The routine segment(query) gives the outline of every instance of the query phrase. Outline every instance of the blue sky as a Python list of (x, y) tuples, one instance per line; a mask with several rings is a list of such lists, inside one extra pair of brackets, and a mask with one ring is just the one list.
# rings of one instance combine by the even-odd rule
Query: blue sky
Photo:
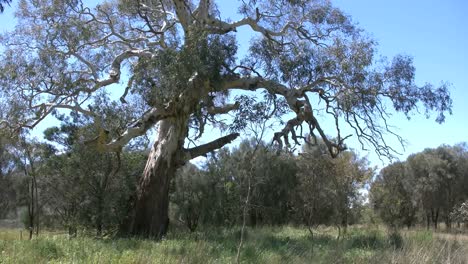
[[(380, 55), (390, 58), (398, 54), (405, 54), (413, 57), (416, 70), (416, 81), (419, 86), (428, 83), (438, 85), (445, 81), (452, 84), (451, 91), (453, 102), (453, 115), (447, 117), (446, 122), (440, 125), (435, 122), (435, 114), (428, 119), (422, 114), (414, 113), (410, 120), (396, 112), (388, 122), (396, 127), (395, 131), (407, 141), (407, 145), (404, 150), (399, 147), (398, 142), (389, 136), (388, 138), (402, 154), (399, 159), (405, 160), (408, 155), (421, 151), (426, 148), (433, 148), (443, 144), (451, 145), (468, 140), (468, 15), (468, 2), (460, 0), (439, 1), (433, 0), (398, 0), (386, 1), (364, 0), (332, 0), (333, 4), (352, 17), (354, 21), (379, 43), (378, 51)], [(360, 146), (356, 140), (351, 139), (348, 143), (349, 147), (357, 150), (363, 155), (367, 155), (373, 165), (382, 166), (383, 164), (373, 152), (360, 151)], [(234, 1), (224, 1), (220, 8), (221, 13), (231, 13), (236, 9)], [(232, 13), (231, 18), (238, 19), (236, 15)]]
[[(390, 123), (397, 127), (397, 131), (409, 144), (400, 159), (405, 159), (407, 155), (420, 151), (428, 147), (436, 147), (442, 144), (454, 144), (459, 142), (468, 141), (468, 68), (468, 17), (466, 13), (468, 9), (468, 2), (460, 0), (437, 1), (433, 0), (398, 0), (386, 1), (364, 0), (336, 0), (332, 2), (346, 13), (375, 39), (379, 42), (379, 54), (390, 58), (399, 53), (413, 56), (416, 69), (416, 82), (421, 85), (427, 82), (437, 85), (444, 81), (452, 84), (451, 92), (453, 100), (453, 115), (447, 117), (446, 122), (440, 126), (434, 122), (435, 116), (427, 119), (422, 115), (415, 114), (409, 121), (401, 114), (396, 114), (391, 118)], [(237, 19), (235, 1), (224, 1), (218, 1), (223, 16)], [(13, 26), (13, 8), (7, 8), (6, 12), (0, 15), (0, 31), (4, 31)], [(374, 165), (383, 165), (374, 154), (370, 151), (369, 158)], [(249, 36), (246, 29), (238, 31), (243, 35), (239, 41), (247, 43)], [(359, 149), (360, 147), (354, 139), (347, 144), (352, 148)], [(360, 154), (366, 155), (365, 151)]]
[(434, 118), (425, 119), (423, 115), (414, 115), (409, 122), (401, 115), (396, 115), (390, 122), (400, 128), (399, 133), (407, 140), (409, 144), (402, 158), (412, 153), (420, 151), (428, 147), (436, 147), (442, 144), (454, 144), (459, 142), (468, 141), (468, 19), (466, 13), (468, 9), (468, 2), (460, 0), (439, 1), (433, 0), (419, 0), (405, 1), (401, 0), (383, 1), (359, 0), (336, 0), (335, 4), (347, 13), (379, 42), (379, 50), (382, 55), (389, 57), (402, 53), (413, 56), (416, 69), (416, 80), (418, 84), (430, 83), (437, 84), (446, 81), (452, 84), (451, 94), (453, 101), (453, 115), (447, 117), (446, 122), (440, 126), (434, 122)]

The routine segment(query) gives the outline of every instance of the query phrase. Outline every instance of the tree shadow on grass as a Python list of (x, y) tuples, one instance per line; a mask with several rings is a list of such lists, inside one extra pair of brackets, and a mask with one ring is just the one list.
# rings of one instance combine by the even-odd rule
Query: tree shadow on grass
[[(288, 236), (284, 234), (277, 234), (269, 230), (265, 231), (261, 229), (247, 229), (244, 235), (244, 246), (242, 252), (242, 261), (249, 263), (256, 263), (264, 261), (266, 259), (276, 258), (282, 262), (288, 262), (293, 261), (297, 257), (312, 257), (315, 252), (326, 252), (332, 249), (337, 243), (334, 237), (327, 235), (317, 235), (312, 238), (308, 235), (294, 235)], [(196, 237), (206, 243), (212, 245), (213, 255), (226, 255), (235, 256), (239, 242), (240, 234), (238, 230), (229, 230), (224, 229), (220, 230), (212, 230), (209, 232), (200, 232)]]
[(98, 240), (100, 244), (101, 243), (105, 245), (105, 247), (109, 247), (113, 248), (117, 251), (134, 250), (141, 248), (144, 243), (151, 242), (155, 242), (153, 241), (148, 239), (128, 238), (115, 238), (113, 239), (102, 239)]
[(346, 248), (353, 249), (370, 249), (374, 250), (383, 249), (389, 246), (388, 245), (386, 238), (382, 236), (375, 232), (370, 232), (368, 233), (359, 233), (353, 234), (353, 235), (346, 238), (345, 239)]

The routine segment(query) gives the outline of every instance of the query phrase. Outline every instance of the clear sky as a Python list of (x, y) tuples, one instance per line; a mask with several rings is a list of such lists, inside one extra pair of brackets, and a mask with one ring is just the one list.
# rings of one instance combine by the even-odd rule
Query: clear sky
[[(365, 0), (333, 0), (334, 5), (338, 6), (373, 37), (379, 42), (379, 53), (389, 58), (401, 53), (413, 56), (416, 69), (416, 82), (421, 85), (427, 82), (437, 85), (444, 81), (452, 84), (451, 92), (453, 101), (453, 115), (447, 117), (446, 122), (440, 126), (434, 122), (435, 116), (427, 119), (422, 115), (415, 114), (409, 121), (402, 115), (396, 114), (391, 118), (390, 123), (397, 127), (397, 131), (404, 139), (408, 141), (408, 145), (400, 159), (405, 159), (407, 155), (420, 151), (428, 147), (436, 147), (442, 144), (454, 144), (459, 142), (468, 141), (468, 18), (468, 1), (462, 0), (397, 0), (387, 1)], [(236, 8), (235, 1), (218, 1), (223, 17), (239, 18), (235, 15)], [(12, 14), (13, 10), (7, 7), (5, 13), (0, 15), (0, 32), (13, 26), (14, 22)], [(383, 165), (371, 152), (369, 157), (373, 165)], [(359, 149), (356, 141), (350, 141), (348, 145), (352, 148)], [(240, 41), (247, 41), (249, 35), (245, 35)], [(360, 154), (366, 155), (365, 151)]]
[(426, 120), (423, 115), (416, 115), (409, 121), (400, 115), (396, 115), (390, 122), (400, 128), (399, 133), (407, 140), (409, 144), (402, 158), (412, 153), (421, 151), (428, 147), (436, 147), (442, 144), (453, 144), (468, 140), (468, 2), (463, 0), (410, 0), (375, 1), (369, 0), (335, 0), (335, 4), (347, 13), (378, 41), (380, 53), (385, 56), (391, 57), (399, 53), (403, 53), (413, 56), (416, 69), (416, 80), (418, 84), (430, 83), (438, 84), (442, 81), (447, 81), (452, 84), (451, 94), (453, 101), (453, 115), (447, 117), (446, 122), (440, 125), (434, 122), (434, 117)]

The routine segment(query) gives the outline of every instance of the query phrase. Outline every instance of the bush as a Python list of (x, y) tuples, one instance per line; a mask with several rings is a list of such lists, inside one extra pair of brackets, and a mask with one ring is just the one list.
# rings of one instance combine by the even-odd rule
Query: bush
[(388, 241), (391, 246), (393, 246), (394, 249), (399, 249), (403, 248), (403, 243), (404, 245), (403, 238), (399, 232), (397, 231), (393, 231), (389, 234), (388, 239)]
[(351, 232), (354, 234), (350, 234), (348, 247), (350, 248), (365, 249), (376, 249), (383, 248), (385, 245), (385, 241), (383, 237), (381, 236), (377, 230), (373, 230), (368, 232), (367, 231)]

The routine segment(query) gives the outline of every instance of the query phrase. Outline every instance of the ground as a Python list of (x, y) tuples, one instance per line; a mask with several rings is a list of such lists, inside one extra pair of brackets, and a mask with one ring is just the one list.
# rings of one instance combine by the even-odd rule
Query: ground
[[(241, 258), (241, 263), (453, 263), (468, 263), (468, 236), (464, 234), (434, 233), (430, 231), (420, 230), (400, 231), (401, 236), (390, 235), (383, 227), (351, 227), (346, 235), (337, 242), (334, 228), (319, 228), (312, 238), (306, 228), (289, 227), (248, 228)], [(139, 239), (98, 239), (88, 235), (81, 235), (70, 240), (64, 232), (45, 232), (31, 241), (26, 240), (27, 235), (23, 230), (21, 239), (21, 229), (0, 229), (0, 263), (171, 263), (235, 263), (236, 253), (239, 236), (239, 228), (212, 228), (188, 234), (185, 230), (171, 230), (165, 239), (159, 242)]]

